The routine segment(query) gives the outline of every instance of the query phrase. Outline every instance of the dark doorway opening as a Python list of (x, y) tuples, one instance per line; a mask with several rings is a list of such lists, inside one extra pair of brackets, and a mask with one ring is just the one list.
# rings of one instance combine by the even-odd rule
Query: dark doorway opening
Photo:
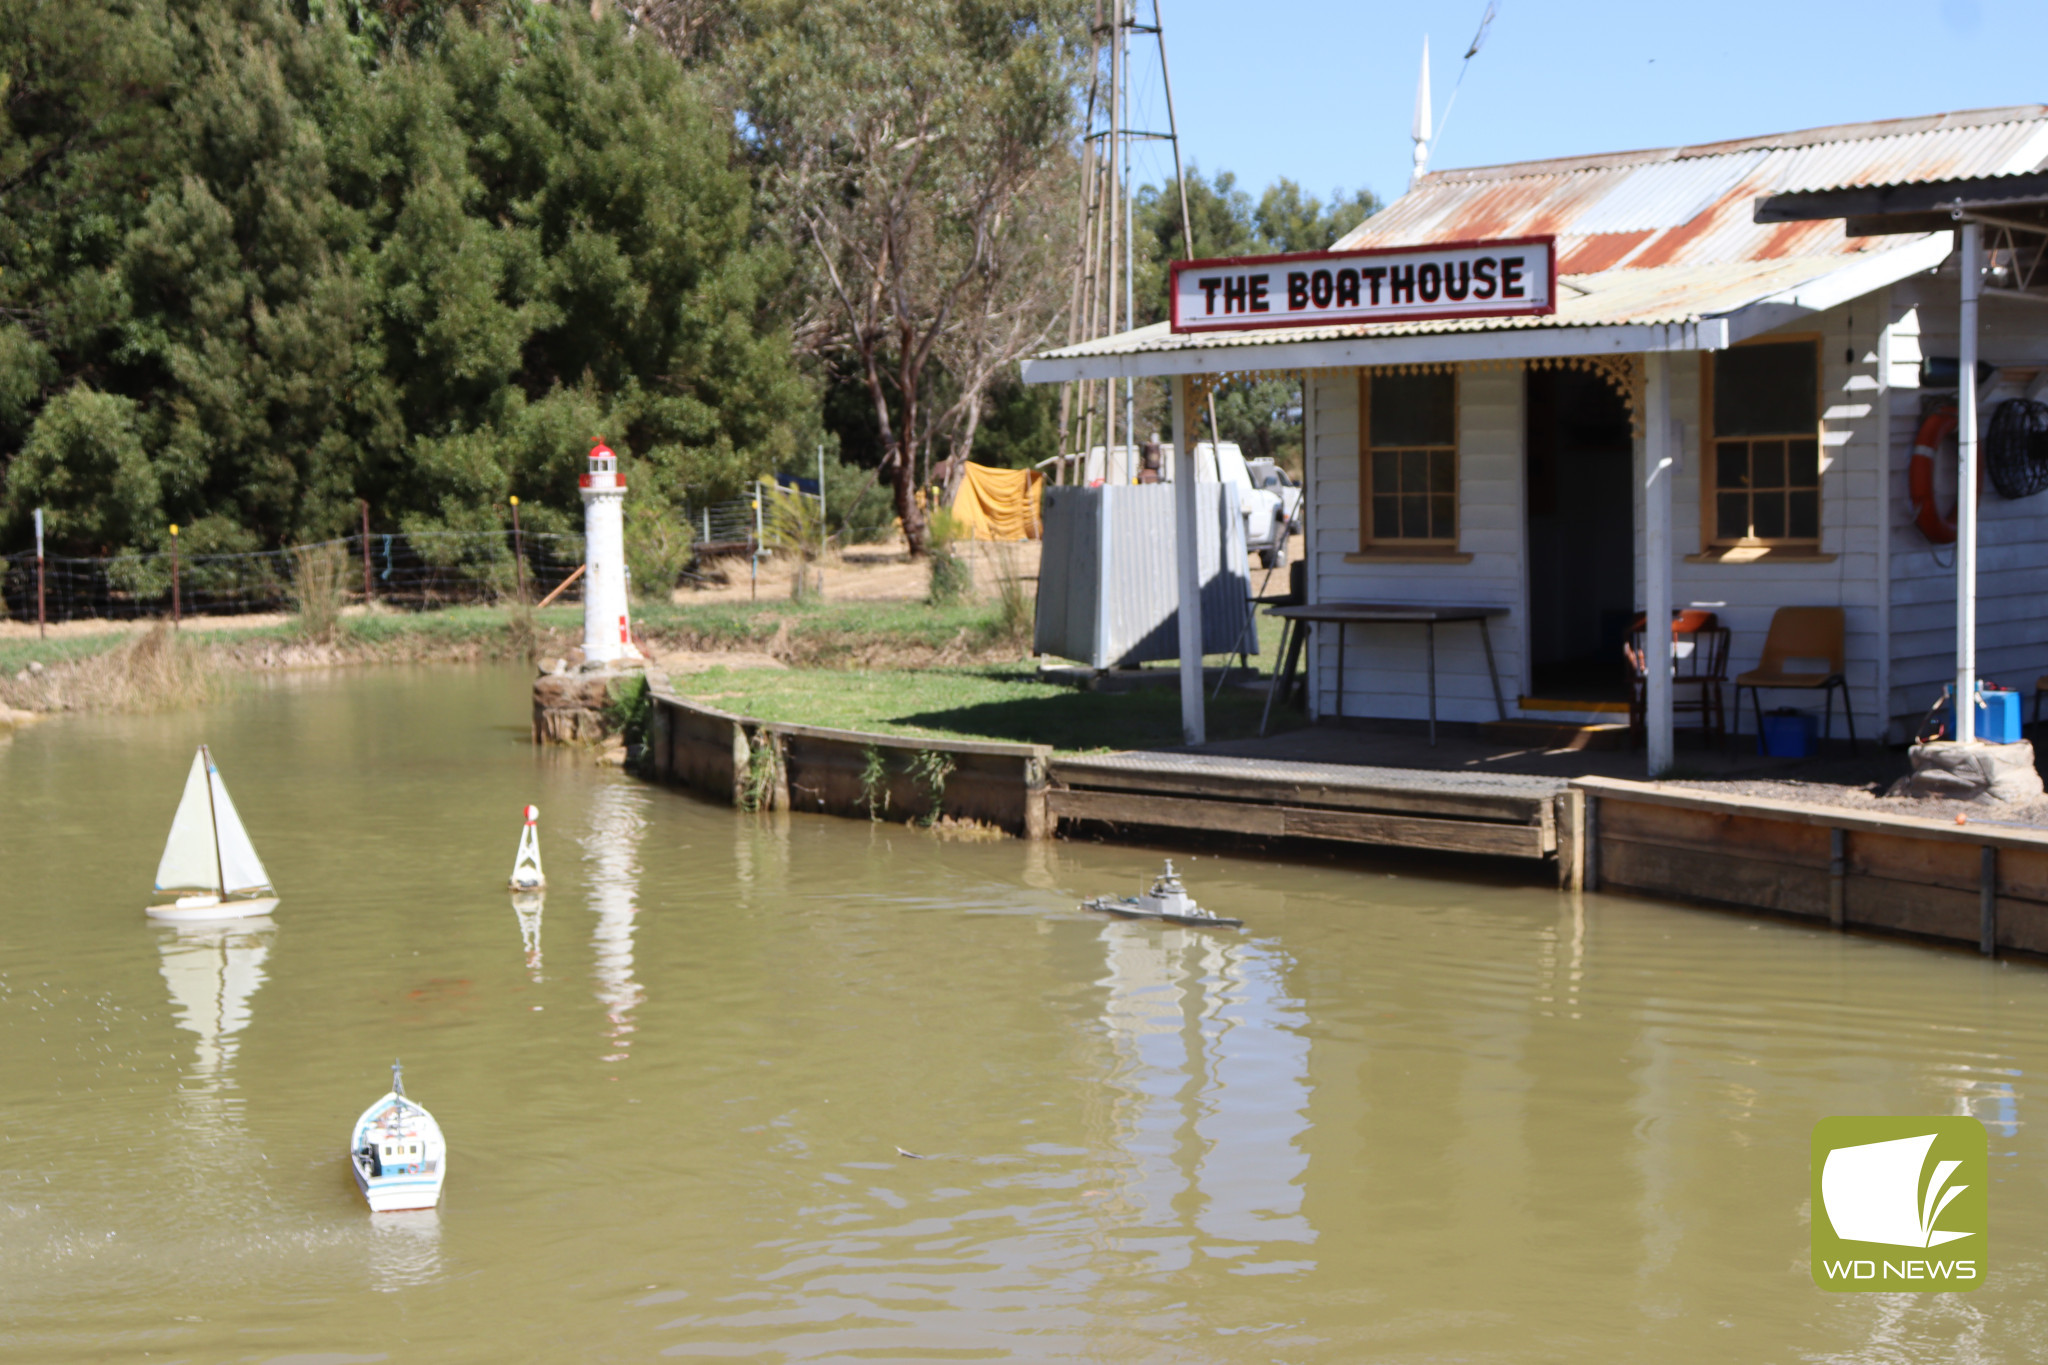
[(1533, 697), (1544, 700), (1627, 701), (1630, 684), (1622, 651), (1635, 613), (1633, 497), (1633, 440), (1628, 410), (1620, 394), (1603, 378), (1580, 368), (1527, 370), (1526, 437), (1526, 509)]

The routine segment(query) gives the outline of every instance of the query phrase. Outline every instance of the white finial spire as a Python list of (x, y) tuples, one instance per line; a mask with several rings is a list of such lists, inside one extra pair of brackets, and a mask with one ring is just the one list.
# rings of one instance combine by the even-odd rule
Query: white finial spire
[(1410, 185), (1411, 189), (1426, 171), (1432, 132), (1429, 51), (1428, 37), (1424, 36), (1415, 107), (1411, 127), (1411, 136), (1414, 142), (1413, 163)]

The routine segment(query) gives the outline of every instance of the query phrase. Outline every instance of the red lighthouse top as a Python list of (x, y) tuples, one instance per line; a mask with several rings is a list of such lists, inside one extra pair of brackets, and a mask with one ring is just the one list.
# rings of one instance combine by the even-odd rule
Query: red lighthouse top
[(613, 451), (600, 440), (593, 444), (588, 456), (588, 468), (579, 480), (580, 487), (587, 488), (594, 486), (624, 488), (624, 481), (618, 472), (617, 459)]

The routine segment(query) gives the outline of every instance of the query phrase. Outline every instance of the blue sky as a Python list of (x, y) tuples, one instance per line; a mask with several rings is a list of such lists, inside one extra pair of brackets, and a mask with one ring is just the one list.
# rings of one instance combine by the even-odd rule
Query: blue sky
[[(1440, 168), (1716, 140), (1829, 124), (2048, 100), (2048, 5), (2041, 0), (1774, 0), (1635, 0), (1500, 0), (1484, 49), (1472, 61), (1431, 165)], [(1283, 175), (1315, 194), (1367, 185), (1389, 200), (1405, 189), (1411, 159), (1409, 127), (1423, 35), (1430, 35), (1435, 106), (1440, 118), (1486, 0), (1341, 3), (1337, 0), (1161, 0), (1184, 152), (1206, 171), (1231, 170), (1253, 193)], [(1153, 47), (1134, 50), (1134, 124), (1165, 127)], [(1137, 179), (1157, 183), (1172, 172), (1164, 146), (1139, 150)], [(1152, 0), (1136, 0), (1141, 17), (1150, 20)]]

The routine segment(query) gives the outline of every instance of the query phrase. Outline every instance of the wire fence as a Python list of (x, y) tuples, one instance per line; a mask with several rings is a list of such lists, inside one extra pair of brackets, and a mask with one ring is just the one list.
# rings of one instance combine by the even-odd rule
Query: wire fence
[[(229, 615), (296, 610), (305, 555), (326, 552), (326, 571), (354, 601), (370, 600), (412, 611), (516, 599), (521, 593), (536, 602), (563, 584), (584, 560), (584, 537), (577, 534), (505, 531), (376, 533), (266, 551), (208, 554), (132, 553), (103, 557), (49, 556), (39, 562), (32, 550), (0, 556), (0, 615), (16, 620), (148, 619), (178, 615)], [(754, 498), (745, 496), (684, 511), (698, 559), (762, 554)], [(894, 531), (889, 527), (834, 530), (833, 539), (841, 544), (877, 538)], [(680, 581), (707, 581), (701, 571), (684, 571)]]
[(583, 560), (583, 536), (557, 533), (526, 533), (516, 538), (509, 532), (374, 533), (278, 550), (229, 554), (135, 553), (104, 557), (48, 556), (39, 564), (32, 550), (4, 556), (0, 588), (8, 616), (16, 620), (131, 619), (187, 614), (238, 614), (295, 610), (305, 557), (326, 551), (327, 569), (349, 596), (415, 610), (510, 599), (524, 591), (537, 600), (565, 581)]

